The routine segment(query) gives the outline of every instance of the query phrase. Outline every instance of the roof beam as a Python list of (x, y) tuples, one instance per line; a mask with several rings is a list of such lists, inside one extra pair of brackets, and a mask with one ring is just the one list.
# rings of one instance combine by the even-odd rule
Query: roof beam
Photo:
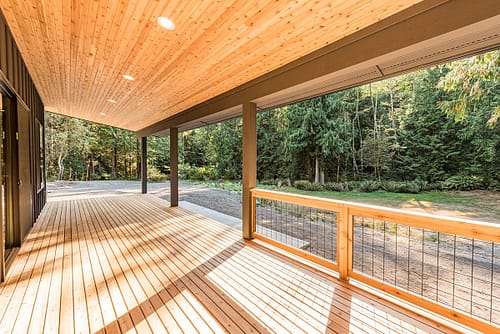
[(432, 0), (427, 0), (394, 15), (371, 26), (357, 32), (269, 73), (204, 102), (138, 131), (136, 136), (141, 137), (157, 134), (173, 127), (180, 127), (184, 124), (236, 107), (248, 101), (254, 101), (260, 98), (321, 77), (428, 40), (493, 17), (500, 14), (500, 7), (497, 0), (485, 0), (474, 2), (467, 0), (444, 1)]

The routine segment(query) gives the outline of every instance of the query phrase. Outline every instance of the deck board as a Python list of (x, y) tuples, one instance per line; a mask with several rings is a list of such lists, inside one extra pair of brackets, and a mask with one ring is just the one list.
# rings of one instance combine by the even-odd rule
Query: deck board
[(451, 329), (356, 288), (311, 270), (254, 243), (242, 240), (239, 232), (227, 226), (181, 208), (169, 208), (168, 203), (149, 195), (126, 195), (122, 196), (80, 198), (49, 201), (10, 269), (6, 281), (0, 285), (0, 332), (121, 333), (182, 333), (253, 333), (279, 332), (302, 333), (449, 333)]

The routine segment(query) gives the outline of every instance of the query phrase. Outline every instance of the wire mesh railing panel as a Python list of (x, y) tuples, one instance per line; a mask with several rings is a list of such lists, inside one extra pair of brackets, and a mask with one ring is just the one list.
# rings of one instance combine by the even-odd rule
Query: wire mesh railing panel
[(358, 216), (353, 216), (353, 271), (378, 280), (403, 290), (411, 292), (426, 299), (477, 318), (496, 326), (500, 326), (500, 244), (461, 236), (412, 227), (401, 224)]
[(318, 209), (284, 202), (276, 200), (257, 198), (256, 207), (256, 232), (266, 237), (282, 243), (288, 246), (296, 248), (326, 260), (337, 263), (337, 213), (332, 211)]

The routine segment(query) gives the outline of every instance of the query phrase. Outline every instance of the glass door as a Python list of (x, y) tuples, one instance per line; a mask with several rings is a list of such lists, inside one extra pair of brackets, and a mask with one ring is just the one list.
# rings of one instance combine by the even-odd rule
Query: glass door
[(9, 177), (8, 153), (7, 136), (10, 132), (8, 129), (8, 124), (7, 119), (10, 105), (8, 96), (3, 95), (1, 99), (2, 105), (0, 119), (0, 157), (1, 161), (0, 165), (1, 173), (1, 208), (2, 234), (3, 258), (6, 259), (14, 247), (14, 235), (11, 202), (11, 191), (8, 183), (10, 178)]
[(4, 127), (4, 122), (3, 97), (0, 91), (0, 141), (0, 170), (1, 186), (0, 195), (1, 199), (0, 204), (0, 223), (1, 227), (0, 240), (0, 282), (3, 282), (5, 279), (5, 270), (6, 248), (5, 240), (6, 230), (4, 208), (5, 207), (4, 198), (4, 189), (3, 174), (5, 169), (4, 165), (3, 149), (4, 143), (3, 139)]

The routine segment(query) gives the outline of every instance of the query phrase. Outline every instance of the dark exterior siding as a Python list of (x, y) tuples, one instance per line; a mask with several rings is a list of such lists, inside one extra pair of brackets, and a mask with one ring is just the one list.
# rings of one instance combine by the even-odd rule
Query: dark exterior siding
[(44, 158), (44, 107), (38, 92), (2, 13), (0, 11), (0, 92), (4, 97), (5, 121), (4, 126), (6, 138), (5, 145), (6, 160), (11, 164), (6, 170), (8, 174), (6, 179), (9, 184), (5, 189), (10, 189), (14, 226), (15, 244), (20, 245), (31, 228), (46, 202), (45, 167), (41, 168)]

